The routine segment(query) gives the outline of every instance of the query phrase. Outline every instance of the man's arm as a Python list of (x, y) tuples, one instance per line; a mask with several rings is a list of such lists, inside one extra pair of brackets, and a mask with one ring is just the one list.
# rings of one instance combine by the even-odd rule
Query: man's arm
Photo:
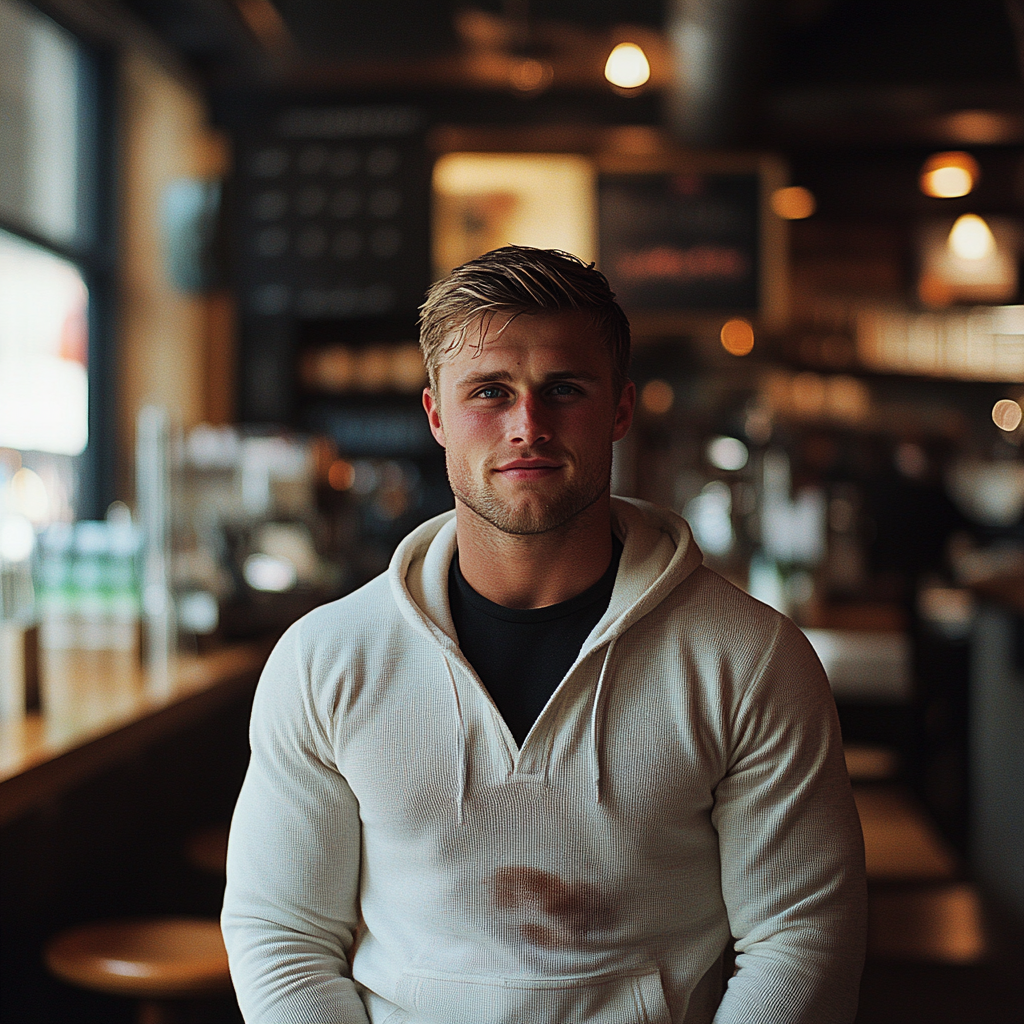
[(357, 802), (346, 782), (336, 770), (324, 720), (330, 709), (317, 708), (299, 646), (300, 623), (289, 630), (271, 654), (257, 690), (250, 732), (252, 756), (233, 819), (228, 850), (228, 877), (222, 921), (235, 989), (247, 1024), (367, 1024), (367, 1014), (351, 979), (347, 957), (358, 921), (360, 831)]
[(862, 834), (845, 766), (834, 704), (824, 672), (804, 636), (787, 619), (766, 657), (737, 717), (732, 765), (717, 789), (713, 820), (719, 833), (723, 893), (735, 941), (737, 969), (715, 1017), (715, 1024), (847, 1024), (855, 1017), (865, 944), (866, 906)]

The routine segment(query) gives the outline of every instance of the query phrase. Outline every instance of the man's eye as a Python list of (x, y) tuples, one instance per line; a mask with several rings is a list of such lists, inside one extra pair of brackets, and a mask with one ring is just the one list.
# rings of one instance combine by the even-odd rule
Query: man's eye
[(572, 385), (566, 384), (559, 384), (551, 388), (550, 394), (556, 397), (560, 397), (569, 396), (578, 393), (578, 389)]
[(495, 386), (483, 388), (477, 393), (477, 397), (488, 399), (498, 398), (502, 396), (503, 392), (501, 388)]

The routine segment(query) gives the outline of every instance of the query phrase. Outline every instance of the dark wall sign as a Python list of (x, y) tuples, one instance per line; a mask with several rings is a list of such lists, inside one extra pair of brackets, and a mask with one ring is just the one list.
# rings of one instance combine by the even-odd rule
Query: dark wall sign
[(655, 173), (601, 174), (599, 187), (601, 265), (626, 312), (668, 312), (739, 311), (755, 312), (760, 308), (761, 246), (760, 213), (761, 178), (757, 173), (686, 172), (682, 173)]
[(238, 259), (247, 285), (243, 300), (256, 315), (290, 313), (299, 317), (388, 315), (422, 300), (428, 246), (427, 231), (428, 196), (418, 112), (409, 107), (288, 108), (271, 119), (267, 134), (247, 139), (240, 157), (239, 206), (242, 246)]
[(406, 318), (412, 322), (429, 280), (429, 222), (430, 170), (423, 139), (424, 119), (416, 107), (400, 105), (333, 106), (298, 105), (269, 108), (263, 118), (239, 131), (235, 191), (235, 268), (241, 311), (241, 417), (247, 420), (289, 420), (293, 350), (303, 322)]

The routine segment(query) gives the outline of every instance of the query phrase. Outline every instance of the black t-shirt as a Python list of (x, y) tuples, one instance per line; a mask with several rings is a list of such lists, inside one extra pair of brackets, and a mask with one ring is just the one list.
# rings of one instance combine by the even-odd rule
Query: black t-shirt
[(448, 584), (450, 609), (462, 652), (480, 677), (520, 746), (540, 712), (577, 657), (586, 638), (609, 607), (623, 544), (613, 535), (613, 555), (607, 570), (598, 582), (570, 600), (538, 609), (511, 609), (490, 601), (476, 592), (462, 577), (457, 551), (451, 565)]

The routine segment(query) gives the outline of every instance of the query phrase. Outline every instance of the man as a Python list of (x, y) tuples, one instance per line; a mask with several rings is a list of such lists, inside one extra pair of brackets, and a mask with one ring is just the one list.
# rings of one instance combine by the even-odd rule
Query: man
[[(629, 429), (636, 391), (628, 379), (629, 327), (602, 274), (564, 253), (509, 246), (472, 261), (432, 287), (422, 311), (421, 340), (430, 381), (422, 399), (432, 431), (444, 450), (457, 508), (420, 526), (399, 546), (387, 574), (293, 625), (268, 661), (252, 714), (252, 760), (233, 823), (223, 926), (245, 1020), (267, 1024), (680, 1024), (827, 1024), (853, 1020), (864, 937), (863, 852), (830, 693), (819, 663), (796, 626), (706, 569), (685, 522), (668, 510), (610, 496), (611, 448)], [(723, 993), (723, 955), (735, 938), (736, 969)]]

